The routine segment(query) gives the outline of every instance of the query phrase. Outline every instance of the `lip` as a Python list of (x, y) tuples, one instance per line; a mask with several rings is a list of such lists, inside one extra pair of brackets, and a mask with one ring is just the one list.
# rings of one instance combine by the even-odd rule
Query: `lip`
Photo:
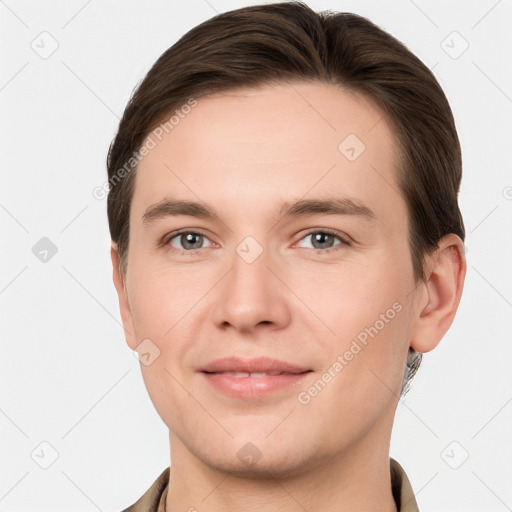
[(245, 359), (237, 357), (225, 357), (213, 361), (199, 370), (210, 373), (229, 372), (245, 372), (249, 373), (266, 372), (266, 373), (275, 372), (294, 374), (299, 374), (310, 370), (309, 368), (298, 366), (285, 361), (278, 360), (266, 357), (261, 357), (250, 359)]
[[(231, 397), (248, 398), (260, 398), (282, 389), (296, 385), (306, 377), (312, 370), (310, 369), (279, 360), (263, 357), (252, 359), (244, 359), (236, 357), (228, 357), (215, 360), (199, 370), (206, 380), (216, 389)], [(264, 376), (243, 376), (237, 377), (223, 372), (238, 373), (268, 373)]]

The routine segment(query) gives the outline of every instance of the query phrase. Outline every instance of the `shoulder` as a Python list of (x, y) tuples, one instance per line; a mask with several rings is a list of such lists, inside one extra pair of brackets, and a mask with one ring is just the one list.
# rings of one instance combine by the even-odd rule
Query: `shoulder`
[(123, 512), (157, 512), (161, 497), (168, 485), (170, 469), (168, 466), (158, 477), (144, 494), (132, 505), (122, 511)]

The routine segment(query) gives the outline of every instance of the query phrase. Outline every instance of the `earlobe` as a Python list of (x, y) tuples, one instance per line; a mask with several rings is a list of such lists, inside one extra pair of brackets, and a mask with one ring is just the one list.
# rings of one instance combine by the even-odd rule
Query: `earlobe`
[(126, 289), (126, 285), (121, 276), (119, 268), (119, 254), (117, 244), (112, 241), (111, 248), (111, 256), (113, 271), (113, 281), (118, 295), (120, 311), (126, 340), (129, 347), (134, 350), (137, 345), (135, 337), (131, 310)]
[(421, 284), (422, 296), (417, 312), (414, 319), (410, 346), (416, 351), (422, 353), (428, 352), (438, 345), (452, 323), (460, 302), (467, 267), (463, 242), (456, 234), (448, 234), (439, 243), (438, 249), (429, 258), (429, 269), (428, 276), (425, 282)]

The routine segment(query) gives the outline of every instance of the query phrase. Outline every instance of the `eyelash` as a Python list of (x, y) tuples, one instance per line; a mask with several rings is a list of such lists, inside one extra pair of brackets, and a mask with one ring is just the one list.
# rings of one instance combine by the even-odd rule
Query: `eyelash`
[[(320, 233), (330, 235), (338, 239), (341, 243), (326, 249), (305, 248), (314, 251), (318, 254), (324, 253), (323, 254), (332, 252), (344, 246), (350, 246), (351, 244), (341, 233), (327, 228), (321, 229), (313, 229), (303, 235), (299, 240), (300, 241), (309, 236)], [(196, 255), (202, 248), (194, 250), (182, 250), (174, 248), (168, 245), (170, 241), (178, 236), (185, 234), (196, 234), (209, 238), (200, 230), (190, 230), (184, 229), (179, 231), (173, 232), (164, 236), (158, 244), (159, 247), (166, 247), (173, 252), (189, 255)]]
[(297, 243), (314, 234), (327, 234), (339, 240), (340, 243), (332, 247), (326, 249), (306, 248), (302, 248), (307, 250), (312, 251), (316, 254), (322, 256), (333, 252), (341, 249), (345, 246), (351, 245), (347, 239), (338, 231), (326, 228), (318, 229), (312, 229), (304, 234), (298, 241)]

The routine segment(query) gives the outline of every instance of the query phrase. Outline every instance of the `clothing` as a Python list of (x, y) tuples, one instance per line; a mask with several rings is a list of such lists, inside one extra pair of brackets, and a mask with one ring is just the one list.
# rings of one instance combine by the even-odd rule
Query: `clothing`
[[(398, 512), (419, 512), (418, 508), (411, 485), (405, 472), (399, 463), (390, 457), (390, 465), (392, 492), (397, 508)], [(160, 475), (146, 492), (139, 500), (129, 507), (121, 512), (165, 512), (165, 504), (169, 479), (170, 469), (168, 466)]]

